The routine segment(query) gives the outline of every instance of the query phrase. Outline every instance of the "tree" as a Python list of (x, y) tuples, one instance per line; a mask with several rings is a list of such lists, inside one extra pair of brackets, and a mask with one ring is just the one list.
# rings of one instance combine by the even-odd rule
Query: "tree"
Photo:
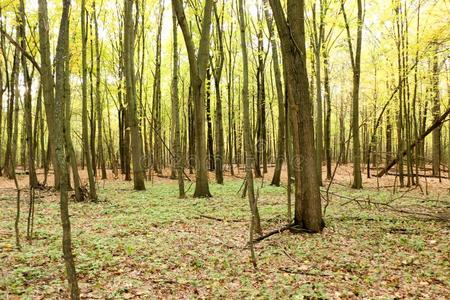
[[(62, 243), (67, 279), (69, 284), (70, 296), (72, 300), (80, 298), (76, 272), (72, 250), (71, 229), (68, 205), (68, 192), (67, 194), (68, 173), (65, 156), (64, 118), (64, 113), (65, 101), (68, 95), (68, 77), (69, 71), (68, 67), (69, 47), (69, 20), (70, 0), (63, 0), (63, 9), (59, 31), (55, 59), (55, 75), (56, 79), (55, 90), (54, 116), (55, 124), (54, 132), (55, 146), (55, 153), (58, 171), (61, 177), (60, 188), (60, 201), (61, 219), (63, 231)], [(42, 4), (46, 0), (40, 0)]]
[(252, 136), (250, 124), (249, 108), (248, 67), (248, 59), (246, 37), (244, 13), (243, 4), (243, 0), (239, 0), (239, 18), (240, 32), (241, 46), (243, 65), (243, 76), (242, 97), (244, 141), (245, 161), (246, 180), (247, 196), (248, 198), (252, 216), (251, 220), (251, 235), (253, 231), (259, 234), (263, 234), (260, 223), (260, 218), (257, 204), (257, 200), (255, 196), (252, 167), (253, 168), (255, 158), (253, 153)]
[[(163, 23), (163, 19), (164, 7), (162, 1), (160, 4), (160, 12), (158, 22), (157, 36), (156, 38), (155, 71), (153, 91), (152, 121), (155, 133), (160, 133), (162, 128), (161, 123), (161, 35)], [(153, 162), (153, 169), (156, 173), (161, 174), (162, 172), (162, 143), (160, 138), (155, 135), (154, 147)]]
[(313, 41), (312, 45), (314, 54), (315, 78), (316, 96), (316, 122), (315, 126), (316, 134), (317, 168), (317, 172), (320, 184), (322, 184), (322, 174), (323, 140), (323, 115), (321, 75), (321, 53), (323, 45), (324, 39), (324, 19), (323, 4), (321, 0), (319, 0), (319, 24), (317, 24), (316, 10), (316, 6), (315, 2), (312, 8), (313, 22), (312, 26), (313, 32), (312, 36)]
[(83, 148), (84, 159), (86, 163), (89, 183), (89, 198), (93, 201), (97, 201), (97, 194), (96, 189), (93, 169), (90, 150), (90, 146), (88, 130), (88, 123), (87, 100), (87, 64), (86, 60), (87, 38), (86, 10), (85, 4), (85, 0), (81, 0), (81, 33), (82, 47), (81, 51), (82, 59), (82, 81), (81, 85), (82, 89), (82, 126)]
[(305, 29), (304, 18), (304, 8), (305, 4), (303, 0), (287, 0), (287, 18), (285, 17), (282, 6), (279, 0), (269, 0), (274, 16), (281, 42), (281, 47), (287, 85), (287, 96), (289, 108), (289, 118), (292, 130), (294, 151), (293, 161), (294, 165), (293, 171), (295, 176), (295, 218), (294, 222), (297, 227), (312, 232), (320, 232), (324, 225), (322, 218), (320, 193), (318, 176), (310, 176), (317, 173), (314, 141), (314, 134), (312, 114), (312, 102), (310, 96), (306, 64)]
[[(35, 166), (35, 162), (33, 134), (32, 111), (32, 97), (31, 92), (33, 77), (34, 70), (30, 74), (27, 63), (28, 61), (23, 51), (21, 55), (22, 70), (26, 88), (24, 98), (24, 116), (26, 131), (26, 136), (28, 155), (28, 162), (29, 180), (30, 188), (36, 187), (38, 183)], [(26, 39), (26, 30), (25, 32), (26, 25), (25, 12), (24, 1), (22, 0), (20, 2), (19, 9), (20, 21), (19, 25), (20, 39), (22, 49), (26, 49), (27, 44)]]
[(217, 36), (216, 50), (217, 54), (215, 65), (212, 73), (214, 78), (216, 102), (215, 123), (215, 141), (216, 145), (215, 164), (216, 183), (223, 184), (224, 180), (223, 175), (224, 147), (224, 136), (222, 112), (222, 98), (220, 90), (220, 83), (225, 59), (223, 41), (223, 33), (224, 29), (223, 24), (223, 14), (224, 16), (223, 7), (220, 17), (217, 10), (217, 6), (215, 2), (214, 7), (215, 25)]
[[(432, 63), (432, 98), (433, 104), (432, 109), (433, 121), (435, 122), (439, 119), (440, 115), (440, 105), (439, 82), (439, 64), (438, 57), (439, 47), (438, 42), (434, 44)], [(441, 150), (441, 126), (437, 126), (433, 131), (432, 136), (432, 174), (435, 176), (440, 176)]]
[(278, 111), (278, 131), (277, 142), (276, 155), (275, 168), (271, 184), (275, 186), (280, 186), (281, 172), (284, 158), (285, 146), (285, 137), (286, 139), (285, 130), (285, 107), (282, 83), (282, 78), (280, 68), (279, 66), (280, 64), (278, 56), (278, 48), (273, 26), (273, 18), (269, 9), (268, 0), (264, 0), (265, 6), (265, 16), (269, 34), (271, 46), (272, 56), (272, 62), (275, 80), (276, 91)]
[(145, 190), (145, 176), (142, 163), (142, 145), (141, 136), (139, 130), (139, 123), (137, 118), (136, 103), (136, 86), (134, 66), (134, 39), (135, 34), (133, 16), (133, 6), (134, 0), (124, 0), (124, 40), (123, 59), (126, 88), (126, 95), (128, 118), (131, 143), (131, 153), (133, 168), (133, 172), (134, 190)]
[(173, 53), (172, 70), (172, 89), (171, 93), (172, 107), (172, 116), (173, 138), (173, 149), (174, 151), (173, 164), (177, 174), (179, 190), (179, 198), (185, 198), (184, 181), (184, 168), (180, 144), (180, 132), (179, 109), (178, 86), (179, 59), (178, 48), (177, 20), (173, 5), (172, 7), (172, 24), (173, 44), (172, 55)]
[(189, 62), (192, 98), (194, 103), (195, 127), (195, 148), (196, 154), (195, 158), (196, 164), (196, 185), (194, 193), (194, 197), (212, 197), (209, 189), (207, 167), (206, 165), (207, 159), (205, 137), (205, 111), (204, 106), (205, 100), (206, 75), (208, 64), (210, 39), (211, 15), (213, 4), (213, 0), (205, 0), (201, 29), (201, 35), (197, 55), (196, 53), (192, 35), (188, 25), (182, 2), (181, 0), (173, 0), (172, 4), (176, 13), (179, 24), (182, 31), (186, 46)]
[(362, 189), (361, 165), (360, 167), (361, 161), (360, 140), (359, 133), (359, 98), (361, 59), (362, 37), (363, 15), (362, 0), (357, 0), (358, 11), (357, 14), (357, 26), (356, 49), (354, 50), (353, 48), (349, 22), (347, 16), (343, 0), (341, 0), (341, 7), (344, 18), (350, 57), (353, 74), (352, 105), (352, 124), (351, 122), (353, 145), (353, 183), (352, 187), (356, 189)]
[(93, 7), (93, 14), (95, 33), (95, 46), (96, 68), (96, 92), (95, 96), (96, 100), (97, 124), (97, 132), (98, 152), (99, 162), (101, 169), (101, 178), (106, 180), (107, 176), (106, 171), (106, 166), (104, 157), (103, 142), (103, 105), (100, 88), (101, 78), (101, 56), (99, 36), (98, 23), (98, 15), (96, 10), (95, 1), (92, 3)]

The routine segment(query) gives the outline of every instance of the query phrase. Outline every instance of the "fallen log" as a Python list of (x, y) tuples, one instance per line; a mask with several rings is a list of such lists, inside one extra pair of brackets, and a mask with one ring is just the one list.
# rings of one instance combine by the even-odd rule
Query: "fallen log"
[(387, 173), (395, 164), (396, 166), (401, 154), (401, 158), (402, 157), (406, 155), (408, 151), (410, 151), (415, 147), (428, 135), (435, 129), (439, 127), (445, 120), (445, 119), (450, 113), (450, 106), (438, 119), (434, 121), (432, 125), (424, 132), (411, 144), (399, 155), (394, 159), (382, 170), (377, 174), (377, 177), (381, 177)]

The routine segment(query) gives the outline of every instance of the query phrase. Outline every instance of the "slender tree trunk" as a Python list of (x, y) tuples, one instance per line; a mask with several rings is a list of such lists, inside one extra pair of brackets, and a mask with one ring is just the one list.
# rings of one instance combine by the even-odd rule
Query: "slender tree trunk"
[(63, 0), (63, 9), (55, 58), (56, 80), (55, 108), (54, 112), (55, 128), (55, 152), (58, 169), (61, 177), (60, 188), (60, 201), (61, 219), (63, 231), (62, 243), (65, 263), (66, 267), (66, 273), (69, 285), (70, 295), (72, 300), (80, 298), (76, 272), (72, 250), (71, 229), (68, 205), (67, 180), (68, 171), (67, 166), (65, 161), (64, 146), (65, 145), (63, 127), (64, 129), (64, 122), (63, 118), (64, 112), (64, 100), (68, 94), (65, 90), (65, 84), (66, 78), (65, 73), (70, 71), (65, 68), (69, 65), (64, 61), (68, 59), (69, 51), (69, 20), (70, 0)]
[(319, 4), (320, 8), (319, 24), (317, 24), (316, 19), (316, 7), (314, 4), (313, 7), (314, 38), (313, 48), (314, 50), (314, 56), (316, 99), (316, 122), (315, 126), (316, 132), (316, 140), (317, 162), (316, 160), (317, 167), (317, 171), (319, 183), (322, 185), (322, 173), (323, 149), (323, 113), (322, 96), (321, 73), (321, 52), (324, 35), (323, 28), (324, 26), (323, 21), (322, 4), (320, 0)]
[(90, 147), (92, 163), (93, 170), (95, 179), (97, 177), (97, 168), (98, 170), (96, 147), (96, 127), (95, 106), (96, 108), (94, 97), (94, 49), (93, 34), (94, 36), (93, 29), (93, 15), (89, 19), (89, 26), (91, 34), (90, 35), (90, 61), (89, 74), (90, 92), (89, 96), (90, 96), (90, 127)]
[(342, 152), (341, 156), (341, 160), (340, 163), (343, 164), (347, 164), (346, 145), (345, 121), (344, 103), (344, 99), (342, 97), (340, 103), (339, 124), (339, 134), (340, 140), (339, 138), (340, 144), (340, 152)]
[[(31, 94), (32, 82), (32, 76), (29, 72), (27, 64), (27, 59), (22, 51), (21, 59), (23, 75), (25, 82), (24, 109), (24, 116), (26, 131), (26, 136), (28, 155), (28, 160), (29, 182), (30, 188), (36, 187), (39, 183), (36, 175), (35, 164), (35, 156), (33, 134), (32, 111), (32, 98)], [(19, 5), (20, 23), (19, 22), (20, 40), (22, 49), (26, 49), (27, 45), (25, 27), (26, 29), (25, 11), (24, 2), (25, 1), (21, 0)]]
[(247, 196), (248, 198), (252, 216), (252, 230), (258, 234), (262, 235), (259, 213), (257, 205), (257, 200), (255, 197), (253, 177), (253, 173), (252, 171), (254, 158), (251, 133), (249, 111), (249, 98), (248, 77), (249, 79), (248, 70), (248, 59), (245, 28), (244, 9), (243, 0), (239, 0), (239, 17), (241, 46), (243, 63), (243, 84), (242, 93), (243, 115), (244, 142), (245, 156), (246, 161), (245, 165), (246, 175), (246, 180)]
[[(11, 164), (12, 160), (11, 160), (14, 156), (12, 148), (14, 144), (14, 108), (16, 95), (16, 87), (15, 89), (19, 68), (19, 61), (18, 52), (17, 47), (14, 54), (13, 64), (10, 77), (8, 91), (9, 89), (9, 96), (7, 108), (7, 140), (5, 154), (4, 167), (4, 171), (6, 178), (13, 179), (14, 173), (13, 164)], [(15, 159), (14, 164), (15, 166)]]
[(142, 146), (141, 137), (139, 131), (139, 123), (137, 119), (136, 102), (136, 87), (134, 65), (134, 25), (132, 8), (134, 0), (124, 0), (124, 52), (123, 54), (126, 86), (126, 98), (128, 106), (128, 119), (130, 131), (131, 147), (133, 167), (134, 190), (145, 190), (145, 176), (142, 163)]
[[(439, 68), (438, 55), (439, 47), (437, 43), (434, 46), (434, 50), (432, 62), (432, 94), (433, 104), (432, 111), (434, 122), (440, 117), (440, 106), (439, 83)], [(441, 126), (439, 126), (433, 130), (432, 137), (432, 172), (433, 176), (440, 176), (441, 148)]]
[(222, 110), (222, 98), (220, 90), (220, 84), (224, 62), (224, 55), (223, 38), (222, 34), (223, 30), (223, 15), (224, 13), (222, 9), (222, 14), (220, 17), (217, 10), (217, 6), (218, 5), (214, 4), (214, 11), (218, 44), (216, 65), (213, 71), (215, 86), (216, 103), (215, 120), (215, 140), (216, 144), (215, 166), (215, 170), (216, 182), (219, 184), (223, 184), (224, 180), (223, 175), (223, 166), (225, 157), (224, 154), (224, 138)]
[(323, 49), (324, 69), (324, 84), (326, 109), (325, 126), (325, 149), (326, 169), (327, 179), (330, 180), (332, 176), (331, 163), (332, 158), (331, 157), (331, 98), (331, 94), (329, 74), (329, 53), (327, 49)]
[(96, 101), (97, 123), (97, 132), (98, 154), (99, 162), (101, 169), (101, 179), (107, 179), (106, 169), (106, 165), (104, 157), (103, 142), (103, 104), (101, 98), (100, 84), (101, 80), (101, 58), (99, 37), (98, 28), (98, 16), (96, 10), (95, 1), (92, 3), (93, 7), (93, 13), (95, 33), (95, 45), (96, 67)]
[(272, 55), (273, 70), (274, 72), (276, 90), (278, 113), (278, 131), (276, 151), (276, 157), (274, 174), (270, 185), (280, 186), (281, 172), (284, 158), (285, 150), (285, 137), (286, 139), (285, 130), (285, 108), (283, 91), (281, 71), (279, 66), (280, 64), (278, 56), (278, 48), (275, 36), (273, 25), (273, 19), (269, 10), (268, 0), (264, 0), (265, 6), (265, 16), (270, 38)]
[(172, 6), (172, 23), (173, 45), (172, 79), (172, 89), (171, 93), (172, 107), (172, 125), (174, 129), (173, 144), (173, 150), (174, 155), (173, 159), (174, 169), (176, 169), (177, 179), (178, 177), (179, 197), (181, 198), (185, 198), (184, 181), (184, 168), (180, 144), (180, 129), (178, 88), (178, 80), (179, 64), (177, 24), (177, 20), (175, 12)]
[[(161, 36), (163, 21), (163, 14), (164, 8), (162, 5), (161, 9), (159, 19), (156, 43), (156, 48), (155, 77), (153, 89), (153, 99), (152, 116), (153, 128), (155, 132), (160, 133), (162, 128), (161, 123)], [(154, 143), (153, 165), (153, 169), (157, 174), (162, 174), (162, 167), (163, 163), (162, 159), (162, 144), (161, 139), (155, 136)]]
[(207, 69), (206, 82), (206, 111), (207, 133), (207, 148), (208, 154), (209, 170), (214, 172), (215, 166), (214, 152), (213, 145), (214, 144), (213, 137), (212, 129), (211, 110), (211, 72), (210, 68)]
[(353, 155), (353, 182), (352, 187), (356, 189), (362, 189), (361, 164), (360, 137), (359, 134), (359, 97), (361, 57), (362, 38), (363, 16), (362, 0), (357, 0), (358, 14), (357, 33), (355, 55), (353, 52), (352, 40), (348, 21), (344, 6), (344, 1), (341, 0), (341, 6), (344, 17), (350, 55), (353, 74), (352, 104), (352, 123)]
[(82, 0), (81, 5), (81, 31), (82, 47), (81, 51), (82, 55), (82, 84), (81, 82), (82, 90), (82, 128), (83, 146), (84, 158), (86, 162), (89, 184), (89, 198), (93, 201), (97, 201), (97, 195), (95, 183), (94, 172), (91, 157), (89, 137), (88, 130), (88, 122), (87, 99), (87, 63), (86, 59), (87, 51), (86, 49), (87, 45), (87, 32), (86, 15), (85, 0)]

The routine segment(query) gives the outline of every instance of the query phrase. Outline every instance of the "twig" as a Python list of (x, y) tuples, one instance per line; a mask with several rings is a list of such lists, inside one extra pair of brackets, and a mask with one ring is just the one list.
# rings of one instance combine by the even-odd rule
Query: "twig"
[(212, 216), (205, 215), (201, 214), (200, 217), (212, 220), (223, 222), (244, 222), (247, 220), (233, 219), (228, 220), (226, 219), (220, 218)]

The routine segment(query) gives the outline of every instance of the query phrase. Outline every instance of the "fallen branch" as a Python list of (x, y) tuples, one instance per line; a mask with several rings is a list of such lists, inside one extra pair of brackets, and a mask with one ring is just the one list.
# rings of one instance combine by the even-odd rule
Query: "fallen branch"
[(393, 211), (405, 214), (420, 216), (429, 218), (434, 220), (446, 222), (450, 221), (449, 217), (431, 213), (412, 211), (394, 207), (388, 203), (373, 201), (369, 198), (365, 199), (359, 199), (341, 195), (334, 193), (329, 193), (339, 198), (345, 199), (349, 200), (342, 204), (342, 207), (352, 202), (356, 203), (360, 208), (363, 208), (362, 204), (366, 204), (370, 206), (373, 205), (378, 208), (383, 207)]
[(201, 214), (203, 215), (200, 215), (200, 217), (212, 220), (223, 222), (244, 222), (247, 220), (235, 219), (225, 219), (212, 216), (205, 215)]
[(434, 121), (432, 125), (415, 140), (412, 144), (394, 159), (382, 170), (377, 174), (378, 177), (382, 177), (384, 175), (398, 162), (399, 158), (404, 156), (421, 142), (428, 135), (435, 129), (439, 127), (444, 121), (446, 117), (450, 114), (450, 106), (439, 118)]
[(257, 243), (273, 235), (289, 230), (294, 233), (312, 233), (312, 231), (302, 228), (298, 225), (293, 223), (284, 226), (278, 229), (276, 229), (265, 234), (253, 240), (253, 243)]

